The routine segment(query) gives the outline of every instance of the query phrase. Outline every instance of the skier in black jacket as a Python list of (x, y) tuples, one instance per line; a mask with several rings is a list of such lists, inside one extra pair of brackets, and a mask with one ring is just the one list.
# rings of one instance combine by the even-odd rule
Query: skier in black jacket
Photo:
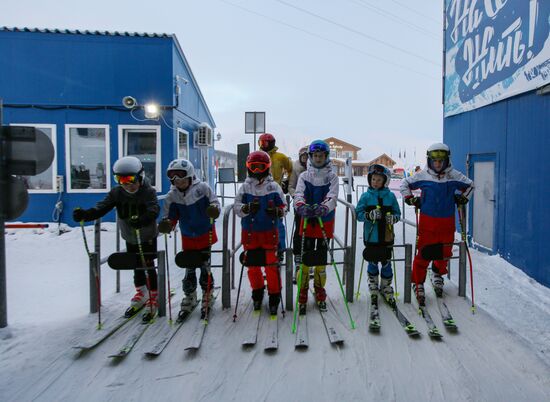
[[(116, 182), (120, 185), (111, 189), (105, 198), (89, 209), (75, 208), (73, 212), (73, 219), (78, 222), (96, 220), (116, 208), (122, 237), (126, 242), (127, 252), (139, 253), (138, 230), (143, 252), (148, 253), (156, 253), (158, 229), (156, 220), (160, 210), (155, 190), (145, 178), (143, 166), (139, 159), (128, 155), (116, 161), (113, 167), (113, 172)], [(157, 298), (157, 276), (155, 268), (148, 270), (134, 270), (134, 284), (136, 288), (136, 293), (131, 300), (131, 304), (124, 315), (129, 316), (133, 315), (145, 305), (147, 310), (144, 316), (145, 321), (152, 319), (156, 313), (158, 305)], [(153, 267), (154, 263), (153, 259), (146, 258), (147, 267)]]

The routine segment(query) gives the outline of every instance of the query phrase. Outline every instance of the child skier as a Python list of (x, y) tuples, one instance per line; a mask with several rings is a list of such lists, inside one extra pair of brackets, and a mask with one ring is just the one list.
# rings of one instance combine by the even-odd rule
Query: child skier
[[(214, 280), (209, 268), (210, 261), (208, 257), (210, 253), (212, 245), (218, 241), (213, 220), (220, 216), (220, 205), (215, 194), (207, 183), (201, 181), (195, 176), (193, 163), (185, 159), (176, 159), (169, 163), (166, 173), (173, 186), (166, 196), (163, 206), (163, 218), (159, 225), (159, 232), (168, 234), (179, 220), (182, 239), (182, 247), (184, 251), (199, 250), (205, 253), (204, 263), (200, 267), (200, 274), (199, 281), (202, 291), (202, 310), (203, 314), (213, 303), (213, 292)], [(197, 287), (196, 268), (188, 268), (182, 283), (184, 294), (177, 319), (181, 321), (193, 310), (197, 303)]]
[(395, 196), (388, 188), (391, 176), (389, 170), (382, 165), (374, 164), (369, 167), (367, 176), (369, 187), (367, 192), (363, 193), (356, 208), (357, 220), (361, 222), (365, 222), (363, 239), (366, 248), (379, 249), (379, 254), (385, 258), (381, 262), (380, 276), (381, 280), (379, 288), (379, 274), (378, 261), (369, 261), (367, 270), (370, 294), (375, 296), (380, 288), (382, 294), (389, 302), (393, 302), (393, 289), (391, 285), (393, 277), (391, 262), (391, 247), (394, 241), (393, 230), (393, 225), (400, 220), (400, 209)]
[[(322, 219), (327, 240), (333, 237), (335, 217), (335, 211), (339, 188), (337, 175), (332, 171), (332, 164), (329, 157), (330, 149), (326, 141), (316, 140), (309, 145), (308, 154), (309, 159), (307, 170), (299, 176), (294, 197), (295, 212), (303, 218), (300, 227), (300, 237), (305, 235), (304, 251), (311, 251), (316, 250), (321, 253), (327, 253), (327, 246), (324, 240), (323, 231), (318, 222), (318, 218)], [(326, 292), (324, 287), (326, 282), (326, 266), (316, 266), (314, 270), (314, 280), (315, 298), (321, 310), (326, 310)], [(300, 314), (305, 314), (308, 295), (309, 279), (309, 267), (302, 264), (301, 273), (301, 287), (298, 298)], [(301, 250), (301, 238), (299, 243), (294, 244), (295, 251)], [(305, 234), (303, 232), (303, 219), (307, 219), (307, 224)]]
[[(420, 211), (417, 242), (417, 253), (414, 259), (412, 273), (413, 286), (419, 305), (423, 306), (425, 302), (424, 282), (430, 261), (423, 259), (421, 249), (427, 245), (436, 244), (442, 244), (444, 258), (452, 257), (452, 244), (454, 240), (455, 224), (455, 202), (458, 206), (467, 204), (473, 188), (473, 182), (458, 171), (453, 168), (450, 161), (451, 152), (448, 146), (442, 143), (437, 143), (430, 146), (427, 151), (427, 165), (424, 169), (410, 177), (404, 179), (401, 185), (400, 190), (407, 204), (413, 206)], [(442, 296), (444, 282), (442, 275), (447, 274), (447, 260), (440, 260), (432, 262), (432, 284), (438, 297)], [(411, 190), (421, 189), (422, 193), (420, 197), (413, 196)]]
[[(276, 315), (281, 298), (281, 282), (278, 264), (277, 252), (278, 240), (278, 221), (284, 216), (286, 204), (282, 189), (273, 179), (269, 172), (271, 161), (268, 154), (263, 151), (254, 151), (248, 155), (246, 162), (248, 177), (240, 188), (236, 197), (234, 207), (235, 212), (241, 219), (242, 230), (241, 235), (241, 241), (245, 251), (260, 249), (265, 250), (265, 273), (267, 281), (269, 300), (270, 315)], [(253, 305), (255, 310), (261, 310), (264, 293), (264, 280), (260, 266), (248, 266), (248, 276), (252, 290)]]
[[(113, 167), (114, 180), (120, 185), (111, 189), (104, 199), (96, 204), (93, 208), (85, 210), (78, 207), (73, 210), (73, 219), (78, 222), (95, 220), (105, 215), (114, 208), (116, 208), (122, 237), (126, 242), (126, 251), (134, 253), (140, 253), (140, 240), (142, 253), (157, 253), (157, 224), (156, 220), (159, 214), (159, 206), (155, 190), (149, 183), (144, 174), (144, 169), (140, 160), (132, 156), (126, 156), (116, 161)], [(145, 305), (146, 311), (142, 319), (147, 322), (153, 319), (157, 311), (157, 274), (155, 269), (148, 270), (134, 270), (134, 284), (136, 288), (136, 293), (131, 300), (130, 306), (126, 311), (125, 316), (130, 317), (135, 314)], [(153, 259), (146, 258), (147, 267), (153, 267), (154, 263)]]

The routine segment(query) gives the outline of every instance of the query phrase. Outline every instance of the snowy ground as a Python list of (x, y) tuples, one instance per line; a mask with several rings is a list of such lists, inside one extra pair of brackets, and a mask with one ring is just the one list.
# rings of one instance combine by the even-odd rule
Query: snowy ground
[[(233, 310), (222, 311), (219, 301), (200, 350), (194, 355), (183, 350), (198, 320), (196, 315), (186, 323), (160, 357), (154, 360), (146, 359), (143, 353), (155, 332), (146, 333), (126, 359), (120, 362), (111, 361), (107, 356), (115, 351), (125, 339), (127, 331), (123, 330), (90, 352), (80, 355), (71, 348), (81, 337), (94, 330), (97, 316), (88, 314), (89, 305), (87, 260), (79, 227), (58, 237), (54, 226), (49, 230), (9, 230), (6, 238), (8, 262), (8, 328), (0, 331), (0, 397), (1, 401), (126, 401), (130, 400), (205, 401), (310, 400), (323, 401), (382, 400), (413, 401), (418, 400), (441, 401), (550, 401), (550, 289), (538, 284), (497, 256), (488, 256), (473, 250), (477, 312), (471, 315), (470, 300), (457, 297), (456, 282), (446, 283), (448, 304), (460, 328), (456, 334), (444, 331), (443, 341), (432, 341), (426, 334), (426, 327), (413, 305), (400, 305), (403, 311), (422, 333), (421, 339), (408, 339), (385, 305), (380, 308), (382, 327), (380, 334), (368, 333), (366, 287), (362, 289), (362, 297), (350, 307), (358, 328), (350, 330), (334, 272), (329, 268), (327, 291), (339, 314), (339, 329), (345, 339), (344, 347), (330, 347), (320, 316), (311, 305), (308, 317), (310, 348), (306, 351), (294, 351), (290, 312), (280, 321), (278, 352), (266, 353), (263, 348), (265, 325), (261, 327), (258, 346), (246, 351), (240, 345), (249, 304), (250, 291), (245, 277), (237, 323), (232, 322)], [(124, 310), (132, 293), (131, 273), (123, 271), (121, 293), (115, 293), (115, 272), (104, 266), (102, 273), (104, 317), (114, 317)], [(114, 226), (104, 223), (106, 231), (102, 232), (103, 256), (114, 250)], [(178, 287), (183, 272), (171, 263), (172, 287)], [(438, 325), (440, 321), (433, 295), (429, 293), (430, 312)], [(356, 281), (359, 275), (362, 238), (358, 238)], [(343, 209), (338, 207), (338, 231), (343, 232)], [(414, 242), (414, 228), (407, 226), (406, 241)], [(397, 268), (401, 295), (403, 265), (398, 263)], [(402, 241), (402, 223), (396, 225), (397, 243)], [(453, 261), (453, 280), (457, 280), (456, 265)], [(178, 305), (181, 295), (180, 291), (174, 299)], [(86, 234), (92, 242), (91, 227)], [(232, 299), (233, 308), (236, 295), (235, 290)]]

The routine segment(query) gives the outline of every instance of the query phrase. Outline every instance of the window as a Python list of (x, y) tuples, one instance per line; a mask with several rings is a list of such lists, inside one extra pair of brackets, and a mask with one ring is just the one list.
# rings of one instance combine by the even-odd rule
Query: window
[(353, 151), (343, 151), (343, 157), (346, 158), (350, 157), (353, 158)]
[(110, 163), (108, 148), (109, 140), (109, 125), (65, 125), (65, 131), (66, 153), (67, 192), (104, 192), (110, 190), (110, 183), (108, 179), (109, 175)]
[(178, 148), (177, 157), (180, 158), (189, 159), (189, 133), (186, 131), (182, 129), (178, 128)]
[(160, 126), (119, 126), (119, 157), (126, 156), (134, 156), (140, 159), (144, 167), (145, 175), (149, 182), (157, 191), (161, 191), (160, 160)]
[(57, 192), (56, 186), (57, 166), (57, 157), (56, 134), (56, 125), (50, 124), (21, 124), (10, 124), (13, 126), (18, 126), (33, 127), (41, 131), (49, 137), (53, 145), (55, 154), (51, 165), (46, 171), (34, 176), (22, 176), (26, 186), (30, 193), (52, 193)]

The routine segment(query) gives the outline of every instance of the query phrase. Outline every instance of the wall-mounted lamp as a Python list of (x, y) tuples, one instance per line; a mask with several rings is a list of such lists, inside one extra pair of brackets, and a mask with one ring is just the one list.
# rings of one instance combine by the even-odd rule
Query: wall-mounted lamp
[(149, 103), (144, 106), (144, 110), (145, 118), (150, 119), (158, 120), (158, 119), (160, 115), (160, 109), (158, 104), (153, 103)]

